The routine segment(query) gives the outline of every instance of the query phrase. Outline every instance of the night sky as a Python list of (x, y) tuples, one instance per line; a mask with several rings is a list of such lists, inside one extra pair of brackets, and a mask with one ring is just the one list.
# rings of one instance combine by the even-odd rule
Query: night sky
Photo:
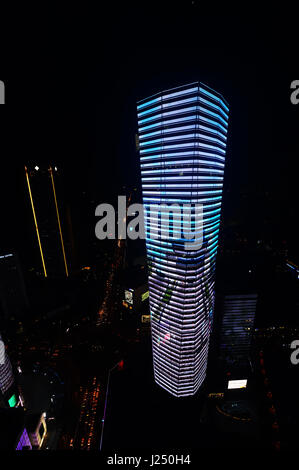
[[(121, 193), (122, 184), (140, 188), (139, 158), (135, 150), (136, 116), (136, 101), (164, 89), (199, 80), (222, 93), (230, 105), (229, 136), (225, 180), (224, 213), (231, 217), (247, 210), (253, 224), (265, 216), (273, 219), (273, 230), (282, 229), (295, 255), (298, 235), (295, 224), (298, 211), (298, 171), (299, 141), (298, 137), (299, 107), (290, 103), (290, 82), (299, 78), (297, 40), (296, 36), (298, 17), (296, 12), (269, 12), (251, 11), (236, 15), (217, 13), (217, 9), (208, 13), (196, 2), (163, 3), (163, 7), (146, 1), (142, 6), (112, 4), (110, 8), (84, 11), (77, 6), (66, 12), (59, 9), (26, 11), (7, 17), (6, 26), (1, 33), (1, 52), (0, 79), (6, 83), (6, 106), (1, 108), (1, 159), (2, 167), (1, 200), (1, 250), (15, 248), (21, 252), (28, 247), (24, 227), (28, 221), (24, 164), (56, 164), (63, 168), (69, 201), (85, 188), (93, 194), (97, 205)], [(241, 191), (252, 195), (249, 209), (242, 206)], [(270, 194), (270, 200), (265, 197), (266, 191)]]

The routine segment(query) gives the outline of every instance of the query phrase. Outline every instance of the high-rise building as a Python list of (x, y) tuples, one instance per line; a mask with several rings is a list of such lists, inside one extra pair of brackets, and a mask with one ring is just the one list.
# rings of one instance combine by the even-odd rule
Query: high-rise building
[(68, 277), (69, 273), (69, 268), (65, 243), (65, 233), (66, 217), (62, 217), (62, 213), (65, 215), (65, 210), (62, 212), (61, 201), (58, 189), (59, 172), (57, 167), (53, 167), (44, 168), (37, 166), (30, 169), (25, 166), (25, 173), (33, 219), (37, 240), (37, 247), (40, 257), (39, 270), (44, 277)]
[(20, 408), (13, 409), (12, 407), (8, 409), (0, 409), (0, 451), (28, 450), (32, 450), (32, 445), (25, 424), (25, 416), (24, 409)]
[(247, 365), (250, 351), (258, 296), (256, 293), (243, 294), (225, 295), (223, 299), (223, 313), (220, 344), (220, 355), (226, 363), (227, 366), (231, 366), (238, 369)]
[(11, 363), (7, 353), (5, 349), (4, 344), (2, 340), (1, 333), (0, 336), (0, 391), (0, 407), (8, 408), (9, 407), (13, 408), (19, 404), (19, 393), (15, 381)]
[[(156, 383), (175, 396), (187, 396), (195, 394), (204, 381), (206, 374), (209, 339), (212, 321), (214, 301), (215, 268), (220, 218), (228, 123), (228, 105), (221, 95), (199, 81), (183, 86), (161, 92), (137, 103), (143, 202), (146, 211), (145, 226), (149, 279), (150, 303), (154, 373)], [(177, 213), (183, 214), (186, 207), (191, 207), (188, 223), (183, 224), (183, 231), (174, 224), (174, 220), (164, 206), (175, 205)], [(186, 248), (186, 239), (193, 227), (194, 249)], [(196, 207), (201, 207), (201, 226), (196, 225)], [(168, 234), (164, 229), (171, 227)], [(153, 238), (152, 227), (156, 232)]]
[(45, 418), (45, 413), (35, 412), (28, 412), (25, 417), (25, 423), (27, 432), (33, 449), (40, 449), (46, 436), (47, 432), (47, 428)]
[(119, 277), (119, 284), (121, 293), (122, 307), (129, 312), (136, 312), (141, 311), (144, 305), (147, 301), (149, 293), (148, 288), (146, 271), (144, 266), (137, 266), (128, 268), (121, 273)]
[(23, 275), (17, 254), (13, 252), (0, 255), (0, 318), (11, 319), (22, 318), (26, 312), (28, 305), (28, 300)]

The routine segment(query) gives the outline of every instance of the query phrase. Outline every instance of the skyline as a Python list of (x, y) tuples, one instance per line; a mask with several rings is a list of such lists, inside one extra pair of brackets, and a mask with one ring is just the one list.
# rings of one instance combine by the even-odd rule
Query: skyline
[(0, 109), (1, 182), (0, 187), (2, 229), (0, 233), (0, 355), (5, 353), (5, 364), (0, 364), (0, 389), (7, 383), (0, 400), (0, 450), (25, 450), (58, 451), (75, 456), (96, 453), (104, 464), (122, 454), (145, 468), (165, 454), (166, 460), (180, 458), (178, 450), (194, 465), (197, 456), (228, 451), (234, 461), (240, 449), (243, 456), (260, 449), (268, 455), (298, 448), (299, 339), (298, 155), (299, 81), (297, 62), (297, 14), (293, 11), (244, 9), (238, 13), (206, 12), (198, 0), (183, 2), (164, 2), (156, 7), (152, 2), (103, 5), (95, 11), (74, 6), (66, 11), (53, 5), (44, 12), (29, 6), (24, 17), (19, 12), (6, 19), (0, 33), (3, 49), (0, 64), (0, 82), (5, 88), (5, 103)]
[[(24, 192), (23, 165), (62, 165), (69, 183), (65, 183), (72, 191), (72, 198), (80, 187), (88, 188), (94, 195), (96, 205), (118, 193), (118, 187), (124, 184), (140, 189), (134, 136), (137, 132), (134, 102), (156, 91), (196, 80), (199, 76), (212, 88), (221, 89), (231, 104), (231, 135), (227, 144), (230, 153), (224, 190), (232, 190), (231, 205), (224, 204), (224, 214), (246, 209), (237, 196), (244, 187), (267, 191), (273, 200), (268, 203), (264, 194), (260, 197), (263, 207), (254, 200), (250, 202), (250, 216), (254, 219), (254, 212), (271, 214), (271, 207), (275, 205), (286, 229), (286, 235), (297, 257), (298, 253), (286, 210), (293, 215), (296, 210), (295, 172), (289, 172), (289, 167), (295, 167), (298, 148), (296, 129), (298, 106), (292, 105), (290, 99), (290, 84), (294, 80), (291, 27), (279, 48), (270, 24), (262, 25), (263, 17), (254, 21), (230, 19), (231, 29), (218, 16), (214, 40), (208, 44), (202, 41), (208, 26), (202, 26), (197, 40), (194, 29), (183, 26), (181, 42), (176, 38), (170, 45), (165, 39), (168, 25), (163, 35), (159, 29), (153, 42), (146, 41), (144, 46), (136, 44), (132, 47), (132, 35), (124, 35), (122, 43), (113, 41), (103, 48), (100, 61), (93, 60), (100, 33), (91, 28), (76, 56), (71, 51), (65, 64), (63, 60), (65, 49), (59, 49), (59, 27), (57, 39), (52, 44), (55, 55), (50, 54), (48, 39), (41, 33), (41, 43), (46, 46), (37, 66), (28, 56), (27, 75), (19, 82), (12, 73), (6, 84), (8, 98), (7, 120), (1, 112), (3, 168), (6, 177), (1, 188), (1, 196), (5, 203), (2, 213), (8, 222), (6, 233), (1, 233), (2, 245), (9, 249), (11, 240), (22, 246), (22, 238), (29, 237), (23, 229), (26, 224)], [(13, 63), (5, 56), (1, 66), (7, 65), (7, 74), (13, 71)], [(32, 111), (29, 119), (25, 119), (29, 104)], [(16, 55), (22, 64), (21, 49)], [(186, 18), (195, 23), (187, 10)], [(13, 131), (9, 125), (15, 115)], [(134, 25), (134, 15), (127, 22)], [(116, 32), (118, 27), (118, 18), (114, 27)], [(158, 47), (159, 37), (164, 38)], [(234, 41), (237, 34), (241, 41)], [(28, 90), (26, 95), (22, 94), (23, 89)], [(22, 229), (22, 237), (16, 231)], [(150, 15), (145, 27), (150, 24)], [(217, 57), (217, 66), (212, 60)], [(115, 131), (119, 137), (115, 141)], [(75, 52), (76, 38), (73, 45)], [(230, 141), (233, 135), (233, 146)]]

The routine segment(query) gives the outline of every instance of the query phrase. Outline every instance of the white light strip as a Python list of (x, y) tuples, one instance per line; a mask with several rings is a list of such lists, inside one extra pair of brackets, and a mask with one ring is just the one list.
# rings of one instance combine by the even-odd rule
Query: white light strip
[[(180, 230), (172, 226), (172, 235), (176, 239), (167, 238), (167, 231), (164, 225), (168, 220), (169, 214), (158, 209), (151, 211), (151, 227), (157, 230), (158, 238), (152, 240), (149, 222), (145, 218), (146, 243), (149, 271), (149, 294), (153, 351), (154, 374), (156, 383), (176, 397), (194, 395), (205, 379), (214, 301), (215, 269), (220, 217), (226, 142), (228, 109), (221, 96), (212, 90), (198, 83), (188, 89), (184, 87), (162, 93), (149, 98), (138, 105), (139, 115), (139, 135), (143, 201), (147, 210), (156, 204), (203, 204), (203, 240), (200, 248), (195, 251), (186, 251)], [(195, 106), (183, 106), (191, 101), (203, 103)], [(202, 235), (201, 230), (196, 229), (194, 234), (197, 239)], [(173, 108), (167, 112), (164, 108)]]

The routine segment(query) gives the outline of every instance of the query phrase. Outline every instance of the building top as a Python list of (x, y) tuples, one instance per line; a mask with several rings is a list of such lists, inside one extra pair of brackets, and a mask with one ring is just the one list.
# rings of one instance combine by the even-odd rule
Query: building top
[[(190, 93), (198, 91), (201, 88), (221, 100), (227, 109), (228, 107), (228, 103), (225, 99), (221, 94), (200, 81), (196, 81), (188, 84), (168, 89), (160, 91), (156, 93), (138, 101), (137, 104), (137, 109), (140, 109), (148, 104), (153, 104), (156, 100), (158, 101), (163, 94), (164, 98), (167, 93), (169, 96), (174, 97), (176, 93), (181, 95), (184, 90), (186, 91), (186, 94), (190, 92)], [(147, 100), (151, 99), (150, 103)]]
[(2, 254), (0, 255), (0, 259), (8, 258), (13, 256), (13, 253), (8, 253), (10, 254)]

